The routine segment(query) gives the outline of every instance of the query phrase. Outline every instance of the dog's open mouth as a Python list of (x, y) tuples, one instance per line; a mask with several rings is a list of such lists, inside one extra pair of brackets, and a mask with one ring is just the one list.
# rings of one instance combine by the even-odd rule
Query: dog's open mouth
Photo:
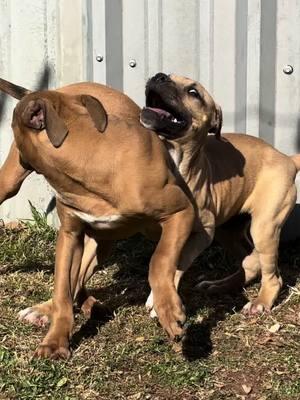
[(188, 124), (188, 119), (184, 112), (180, 111), (179, 108), (174, 100), (169, 102), (165, 100), (157, 93), (153, 91), (149, 91), (146, 95), (146, 105), (143, 109), (140, 116), (140, 120), (143, 126), (149, 129), (155, 130), (159, 134), (168, 138), (174, 138), (180, 136), (180, 132), (184, 130)]

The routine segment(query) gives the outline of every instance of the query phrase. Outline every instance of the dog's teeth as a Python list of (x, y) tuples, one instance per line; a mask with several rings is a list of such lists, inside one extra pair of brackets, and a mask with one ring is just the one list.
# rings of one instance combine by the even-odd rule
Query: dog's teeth
[(173, 122), (177, 123), (178, 121), (176, 117), (175, 119), (174, 117)]

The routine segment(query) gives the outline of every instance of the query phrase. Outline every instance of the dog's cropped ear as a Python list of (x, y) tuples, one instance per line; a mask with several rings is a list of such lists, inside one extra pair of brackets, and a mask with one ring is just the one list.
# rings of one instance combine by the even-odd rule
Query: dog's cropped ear
[(221, 138), (221, 133), (222, 125), (223, 121), (222, 110), (220, 106), (216, 106), (216, 108), (212, 123), (212, 126), (210, 130), (209, 131), (210, 133), (214, 133), (217, 139), (220, 140)]
[(99, 100), (92, 96), (88, 95), (81, 95), (81, 101), (84, 106), (85, 106), (93, 121), (95, 126), (96, 127), (98, 131), (103, 132), (105, 131), (107, 124), (107, 114), (103, 106)]
[(25, 126), (38, 130), (46, 129), (47, 134), (49, 139), (54, 147), (60, 147), (64, 141), (68, 133), (68, 129), (63, 120), (59, 116), (55, 110), (51, 102), (45, 99), (38, 99), (29, 101), (22, 114), (22, 120)]

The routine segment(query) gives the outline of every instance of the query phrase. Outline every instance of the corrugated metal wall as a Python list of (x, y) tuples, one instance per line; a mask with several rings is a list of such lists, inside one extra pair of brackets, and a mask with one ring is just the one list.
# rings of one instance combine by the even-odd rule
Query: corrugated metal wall
[[(159, 71), (175, 72), (189, 76), (203, 83), (222, 106), (224, 111), (224, 131), (250, 132), (260, 136), (284, 151), (289, 153), (297, 150), (297, 134), (299, 130), (300, 106), (300, 0), (190, 0), (186, 1), (176, 0), (130, 0), (123, 2), (123, 35), (121, 39), (123, 47), (123, 90), (140, 103), (144, 102), (143, 87), (146, 78)], [(291, 64), (295, 71), (289, 76), (282, 71), (287, 64)], [(129, 67), (130, 60), (135, 60), (136, 64), (135, 68)], [(113, 16), (107, 25), (112, 25)], [(113, 53), (113, 46), (109, 50)]]
[[(50, 63), (55, 75), (50, 84), (54, 86), (87, 78), (102, 82), (123, 90), (141, 105), (144, 101), (144, 86), (147, 78), (158, 71), (173, 72), (186, 75), (201, 81), (224, 108), (224, 131), (234, 131), (247, 132), (263, 138), (288, 154), (300, 151), (300, 0), (110, 0), (68, 1), (42, 0), (38, 2), (11, 0), (0, 0), (0, 75), (31, 88), (38, 80), (38, 73), (44, 60)], [(24, 199), (31, 197), (44, 206), (47, 198), (39, 186), (30, 185), (17, 200), (13, 200), (1, 209), (5, 216), (23, 216)], [(2, 120), (0, 142), (1, 161), (8, 148), (7, 127)], [(288, 75), (282, 72), (286, 65), (292, 65), (294, 72)], [(9, 119), (10, 109), (6, 107), (5, 122)]]

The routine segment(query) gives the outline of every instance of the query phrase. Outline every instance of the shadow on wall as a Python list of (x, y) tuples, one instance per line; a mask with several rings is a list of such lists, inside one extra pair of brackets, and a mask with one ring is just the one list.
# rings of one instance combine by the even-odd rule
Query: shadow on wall
[(0, 125), (5, 112), (5, 107), (7, 95), (3, 93), (0, 93)]
[(40, 72), (36, 90), (45, 90), (49, 88), (49, 83), (52, 77), (51, 74), (52, 74), (50, 66), (47, 64), (45, 64), (42, 71)]

